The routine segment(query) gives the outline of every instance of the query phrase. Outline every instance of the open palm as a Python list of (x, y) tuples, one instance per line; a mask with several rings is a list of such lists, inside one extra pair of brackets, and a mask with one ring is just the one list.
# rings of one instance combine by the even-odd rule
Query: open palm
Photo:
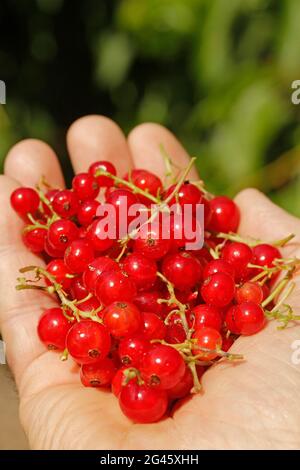
[[(133, 424), (120, 412), (116, 398), (111, 393), (83, 387), (79, 382), (77, 366), (71, 361), (61, 362), (57, 354), (46, 352), (35, 333), (38, 319), (43, 310), (54, 305), (56, 301), (45, 294), (30, 291), (16, 292), (14, 287), (19, 268), (26, 265), (40, 264), (41, 260), (26, 251), (21, 242), (20, 234), (22, 225), (9, 206), (9, 195), (18, 185), (34, 186), (42, 173), (53, 187), (63, 187), (64, 181), (56, 156), (46, 144), (36, 140), (27, 140), (18, 144), (10, 151), (5, 163), (5, 176), (0, 176), (0, 206), (2, 210), (2, 221), (0, 231), (0, 326), (7, 348), (8, 360), (15, 376), (20, 396), (20, 416), (32, 449), (179, 449), (300, 448), (300, 410), (299, 406), (300, 366), (294, 365), (291, 359), (293, 342), (300, 339), (300, 327), (294, 326), (278, 332), (273, 321), (257, 336), (240, 338), (231, 350), (245, 354), (246, 361), (235, 365), (221, 362), (209, 370), (203, 377), (205, 393), (188, 400), (172, 417), (155, 424), (145, 425)], [(68, 148), (75, 172), (85, 171), (93, 160), (112, 160), (122, 176), (130, 167), (143, 167), (161, 175), (165, 171), (158, 145), (163, 144), (178, 166), (185, 167), (189, 156), (171, 133), (157, 124), (144, 124), (134, 129), (126, 140), (119, 128), (109, 119), (98, 116), (89, 116), (74, 122), (68, 133)], [(235, 198), (241, 209), (240, 233), (268, 240), (284, 237), (292, 232), (298, 235), (285, 250), (284, 256), (300, 256), (300, 221), (275, 206), (257, 191), (250, 189), (242, 192)], [(300, 310), (300, 282), (289, 299), (296, 312)], [(193, 169), (190, 178), (198, 178)]]

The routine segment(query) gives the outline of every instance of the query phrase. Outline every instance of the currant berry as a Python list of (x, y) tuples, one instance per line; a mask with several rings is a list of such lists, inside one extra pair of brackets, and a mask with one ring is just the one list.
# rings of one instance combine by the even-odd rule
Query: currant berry
[(103, 253), (110, 249), (114, 244), (116, 240), (109, 238), (108, 234), (105, 230), (105, 227), (101, 224), (99, 219), (96, 219), (88, 228), (87, 232), (86, 237), (92, 244), (95, 251), (99, 253)]
[(240, 331), (237, 326), (235, 320), (236, 305), (233, 305), (226, 311), (225, 316), (224, 323), (227, 330), (228, 331), (234, 334), (240, 334)]
[(211, 219), (208, 228), (213, 231), (226, 233), (231, 232), (236, 232), (239, 224), (240, 218), (240, 213), (238, 208), (236, 204), (232, 200), (225, 196), (218, 196), (209, 201), (211, 212)]
[(157, 277), (157, 266), (155, 262), (139, 253), (133, 253), (128, 255), (125, 259), (123, 263), (123, 268), (128, 274), (135, 283), (138, 290), (148, 290), (152, 288), (155, 284)]
[(86, 387), (106, 387), (110, 385), (115, 375), (117, 370), (115, 365), (113, 361), (108, 358), (104, 358), (102, 361), (94, 364), (85, 364), (81, 366), (80, 376), (82, 384)]
[(217, 308), (210, 305), (203, 304), (195, 307), (190, 311), (189, 318), (190, 327), (196, 330), (202, 327), (209, 327), (219, 331), (221, 330), (222, 322), (222, 316), (220, 312)]
[(72, 221), (68, 220), (57, 220), (51, 224), (48, 231), (47, 238), (49, 244), (52, 248), (61, 252), (64, 252), (69, 243), (76, 239), (78, 236), (78, 229), (76, 225)]
[(235, 273), (235, 277), (238, 282), (248, 277), (249, 275), (250, 268), (247, 268), (248, 263), (250, 263), (252, 259), (253, 253), (252, 255), (252, 250), (249, 246), (244, 243), (236, 242), (226, 244), (222, 251), (222, 258), (227, 262), (233, 267)]
[(96, 297), (93, 296), (84, 301), (79, 303), (78, 306), (79, 310), (83, 312), (91, 312), (99, 309), (101, 304), (100, 303)]
[(188, 367), (185, 367), (185, 372), (181, 380), (173, 387), (167, 391), (169, 399), (174, 400), (176, 400), (181, 399), (185, 397), (190, 393), (193, 386), (193, 377), (191, 371)]
[(119, 397), (119, 401), (120, 407), (123, 412), (128, 418), (137, 423), (150, 423), (159, 421), (163, 416), (167, 410), (168, 402), (167, 392), (160, 390), (155, 390), (144, 385), (140, 385), (133, 380), (131, 380), (126, 386), (122, 387)]
[(238, 304), (239, 303), (246, 302), (250, 301), (259, 304), (263, 301), (264, 295), (263, 289), (258, 283), (252, 282), (246, 282), (236, 290), (235, 298)]
[(130, 337), (122, 339), (119, 344), (119, 348), (118, 351), (120, 359), (122, 364), (128, 366), (138, 368), (142, 360), (144, 355), (150, 348), (150, 343), (144, 337), (140, 336), (133, 336), (135, 337)]
[[(52, 275), (57, 283), (61, 284), (63, 290), (67, 292), (71, 286), (72, 278), (68, 277), (69, 273), (67, 268), (63, 260), (61, 259), (55, 259), (51, 261), (50, 261), (46, 268), (47, 272)], [(47, 285), (51, 285), (51, 281), (46, 278), (45, 279)]]
[(117, 301), (107, 306), (103, 313), (103, 317), (104, 323), (111, 334), (113, 336), (116, 338), (123, 338), (123, 337), (135, 334), (140, 328), (142, 323), (140, 311), (138, 309), (135, 305), (129, 302), (123, 302)]
[(108, 305), (116, 301), (131, 301), (135, 297), (136, 293), (136, 287), (134, 282), (130, 278), (127, 274), (121, 271), (105, 271), (97, 281), (96, 283), (95, 290), (96, 295), (102, 304)]
[(47, 255), (51, 258), (62, 258), (64, 255), (64, 251), (63, 251), (56, 249), (49, 243), (48, 239), (47, 235), (44, 241), (44, 250), (46, 254)]
[(71, 273), (82, 273), (85, 269), (87, 265), (93, 261), (94, 257), (94, 251), (92, 245), (89, 241), (83, 239), (79, 239), (71, 242), (65, 252), (64, 259), (65, 264)]
[(34, 189), (25, 187), (21, 187), (13, 191), (10, 198), (11, 206), (19, 216), (26, 219), (28, 214), (35, 214), (39, 207), (40, 201), (39, 195)]
[(166, 330), (165, 341), (170, 344), (178, 344), (183, 343), (186, 339), (186, 333), (182, 325), (183, 324), (178, 323), (168, 324)]
[(143, 335), (147, 340), (151, 340), (158, 339), (162, 340), (165, 338), (166, 332), (166, 327), (164, 323), (159, 317), (159, 316), (154, 313), (148, 312), (143, 312), (142, 314), (143, 330)]
[(87, 297), (89, 293), (88, 289), (85, 286), (83, 282), (82, 276), (77, 276), (71, 280), (70, 290), (71, 296), (73, 300), (81, 300)]
[(226, 261), (222, 259), (216, 259), (207, 263), (203, 271), (203, 278), (206, 279), (213, 275), (214, 274), (219, 273), (223, 273), (227, 274), (233, 278), (235, 274), (233, 266)]
[(77, 195), (73, 191), (69, 190), (61, 190), (56, 193), (53, 199), (52, 204), (53, 209), (60, 217), (65, 218), (69, 218), (73, 216), (77, 213), (79, 206), (79, 201)]
[[(149, 171), (141, 169), (133, 169), (130, 173), (130, 175), (125, 175), (124, 179), (128, 181), (129, 180), (137, 187), (144, 191), (146, 191), (153, 196), (157, 197), (161, 192), (163, 187), (162, 182), (159, 177)], [(138, 194), (139, 201), (143, 204), (147, 205), (152, 203), (150, 199), (145, 196)]]
[(89, 199), (82, 202), (79, 208), (77, 213), (77, 217), (79, 222), (82, 226), (87, 227), (96, 219), (97, 214), (97, 210), (100, 205), (100, 204), (97, 200), (93, 199)]
[(108, 196), (106, 200), (106, 203), (111, 205), (114, 209), (115, 213), (115, 220), (117, 232), (117, 238), (120, 239), (125, 237), (128, 233), (128, 227), (130, 223), (135, 219), (135, 215), (129, 215), (130, 208), (134, 205), (139, 205), (139, 202), (135, 194), (127, 189), (117, 189)]
[(69, 331), (66, 340), (66, 346), (70, 354), (77, 363), (82, 364), (86, 364), (97, 363), (106, 357), (109, 352), (111, 344), (110, 336), (105, 326), (97, 322), (89, 320), (84, 320), (74, 324)]
[[(182, 184), (177, 192), (176, 197), (175, 196), (168, 202), (169, 206), (177, 203), (181, 206), (184, 206), (186, 204), (191, 204), (195, 210), (197, 204), (202, 204), (203, 198), (203, 193), (193, 184), (187, 181), (183, 184)], [(165, 200), (175, 191), (176, 186), (175, 184), (168, 188), (165, 194)]]
[[(45, 194), (46, 199), (50, 202), (51, 206), (55, 195), (59, 192), (59, 189), (49, 189)], [(42, 204), (43, 213), (49, 216), (51, 215), (51, 211), (47, 204), (46, 205), (43, 201)]]
[(101, 175), (97, 176), (96, 174), (99, 170), (107, 172), (113, 175), (114, 176), (116, 176), (117, 172), (115, 167), (111, 162), (105, 161), (98, 161), (90, 165), (89, 170), (89, 174), (95, 178), (96, 178), (98, 184), (100, 188), (105, 187), (109, 187), (114, 185), (114, 183), (113, 179), (107, 176)]
[(101, 256), (96, 258), (90, 263), (88, 265), (83, 273), (83, 281), (86, 288), (91, 292), (95, 293), (96, 282), (105, 271), (119, 271), (120, 269), (118, 263), (112, 259), (107, 256)]
[(201, 281), (202, 274), (202, 269), (201, 264), (199, 260), (188, 253), (184, 252), (178, 252), (180, 253), (171, 254), (166, 257), (163, 261), (162, 267), (162, 271), (164, 275), (176, 288), (180, 290), (184, 290), (192, 288)]
[(185, 364), (183, 358), (177, 350), (170, 346), (158, 344), (151, 347), (151, 348), (144, 356), (140, 367), (141, 375), (144, 381), (151, 387), (162, 390), (167, 390), (177, 385), (184, 375), (185, 371)]
[(94, 177), (87, 173), (80, 173), (75, 175), (72, 181), (72, 187), (74, 192), (77, 196), (80, 201), (84, 201), (88, 199), (95, 199), (99, 192), (99, 186), (97, 181)]
[(133, 301), (140, 311), (147, 312), (154, 312), (154, 311), (159, 315), (161, 315), (163, 311), (163, 305), (158, 302), (158, 300), (162, 298), (162, 294), (157, 290), (151, 290), (153, 291), (141, 292), (140, 292), (135, 296)]
[(171, 245), (169, 237), (167, 238), (163, 238), (162, 227), (155, 224), (152, 228), (150, 223), (143, 228), (143, 233), (134, 240), (133, 247), (134, 251), (140, 253), (146, 257), (151, 259), (156, 260), (163, 258), (167, 253), (170, 249)]
[(259, 305), (253, 302), (244, 302), (238, 305), (237, 305), (234, 311), (234, 320), (238, 334), (247, 335), (252, 335), (258, 332), (264, 328), (266, 321), (264, 312), (263, 308)]
[(233, 278), (227, 274), (219, 272), (213, 275), (205, 280), (200, 290), (203, 300), (208, 304), (219, 308), (224, 307), (229, 304), (232, 300), (234, 296), (235, 292), (235, 284)]
[(259, 266), (271, 268), (274, 267), (274, 260), (277, 259), (281, 258), (281, 255), (279, 250), (275, 247), (271, 245), (267, 244), (258, 244), (260, 245), (256, 245), (253, 249), (253, 264), (259, 265)]
[[(217, 351), (221, 349), (222, 345), (222, 337), (220, 333), (216, 330), (212, 328), (207, 327), (203, 327), (196, 330), (193, 335), (192, 338), (196, 340), (195, 346), (193, 350), (193, 354), (197, 356), (199, 360), (208, 361), (215, 359), (218, 355)], [(209, 349), (211, 351), (205, 351)]]
[(50, 350), (55, 350), (64, 351), (66, 342), (66, 337), (72, 325), (72, 323), (65, 317), (61, 308), (52, 308), (44, 311), (39, 321), (38, 326), (38, 334), (40, 339), (46, 346)]
[(45, 241), (47, 233), (46, 227), (45, 229), (37, 227), (37, 228), (30, 229), (26, 229), (23, 231), (22, 238), (24, 245), (31, 251), (36, 254), (41, 253), (44, 249)]
[(185, 248), (187, 244), (196, 244), (199, 239), (199, 235), (202, 230), (201, 225), (195, 217), (191, 217), (191, 221), (184, 212), (180, 217), (175, 216), (171, 214), (170, 219), (170, 233), (171, 247), (175, 250), (182, 248)]

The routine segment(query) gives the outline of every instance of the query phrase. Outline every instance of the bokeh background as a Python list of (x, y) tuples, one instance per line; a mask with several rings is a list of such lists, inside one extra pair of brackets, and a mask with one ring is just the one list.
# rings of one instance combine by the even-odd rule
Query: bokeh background
[[(72, 121), (87, 113), (100, 113), (115, 119), (126, 132), (142, 121), (155, 121), (167, 126), (176, 133), (191, 154), (197, 156), (199, 171), (211, 191), (232, 195), (242, 188), (251, 185), (262, 190), (283, 207), (300, 217), (300, 107), (291, 103), (292, 82), (300, 78), (300, 0), (119, 0), (0, 0), (0, 79), (7, 83), (7, 104), (0, 107), (0, 168), (10, 146), (22, 138), (33, 137), (44, 139), (58, 151), (67, 176), (71, 177), (65, 146), (65, 133)], [(5, 433), (0, 434), (0, 448), (25, 448), (26, 443), (17, 424), (16, 397), (7, 370), (1, 365), (0, 384), (0, 413), (7, 425)]]

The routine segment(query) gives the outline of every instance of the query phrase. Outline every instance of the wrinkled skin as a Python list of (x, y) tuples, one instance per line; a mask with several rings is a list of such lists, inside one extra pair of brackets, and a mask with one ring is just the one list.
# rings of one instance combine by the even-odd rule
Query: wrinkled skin
[[(111, 393), (81, 387), (77, 367), (70, 361), (60, 362), (58, 354), (46, 351), (36, 336), (36, 325), (43, 309), (56, 305), (55, 300), (42, 293), (31, 291), (16, 292), (14, 288), (19, 266), (41, 264), (40, 259), (26, 251), (21, 242), (20, 234), (22, 223), (9, 206), (9, 195), (19, 184), (33, 186), (43, 173), (53, 187), (64, 187), (63, 176), (55, 154), (45, 143), (30, 139), (19, 143), (10, 150), (5, 163), (5, 176), (0, 176), (0, 204), (2, 215), (0, 230), (0, 321), (2, 334), (7, 344), (8, 361), (15, 377), (20, 396), (20, 417), (32, 449), (216, 449), (281, 448), (294, 449), (300, 447), (300, 409), (299, 405), (300, 365), (293, 365), (291, 344), (300, 337), (300, 327), (294, 326), (282, 331), (276, 329), (276, 323), (272, 322), (260, 333), (252, 337), (241, 337), (232, 348), (232, 352), (245, 354), (246, 361), (237, 365), (220, 363), (208, 371), (203, 378), (205, 394), (195, 396), (177, 410), (174, 416), (156, 424), (144, 425), (132, 424), (120, 412), (117, 400)], [(158, 148), (161, 142), (180, 167), (187, 165), (188, 155), (171, 133), (157, 124), (144, 124), (134, 129), (126, 139), (116, 124), (104, 117), (89, 116), (80, 119), (71, 126), (67, 138), (69, 153), (75, 172), (85, 171), (91, 162), (102, 159), (112, 161), (118, 168), (119, 174), (125, 174), (130, 167), (142, 167), (153, 171), (162, 176), (165, 168)], [(284, 256), (300, 255), (300, 221), (274, 205), (262, 194), (252, 188), (241, 192), (235, 199), (241, 210), (240, 233), (269, 241), (283, 237), (292, 232), (297, 235), (289, 247), (284, 249)], [(298, 284), (289, 301), (299, 313), (300, 297), (299, 279), (294, 277)], [(196, 172), (192, 169), (190, 177), (197, 178)]]

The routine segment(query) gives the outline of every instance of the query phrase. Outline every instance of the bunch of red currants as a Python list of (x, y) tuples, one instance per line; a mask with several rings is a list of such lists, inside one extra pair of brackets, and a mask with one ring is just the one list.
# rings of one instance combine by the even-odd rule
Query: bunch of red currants
[[(38, 335), (49, 350), (60, 351), (62, 360), (67, 360), (69, 355), (80, 367), (80, 378), (84, 387), (109, 387), (117, 398), (124, 414), (134, 422), (147, 423), (157, 421), (172, 411), (174, 403), (201, 389), (201, 376), (210, 365), (219, 360), (243, 360), (242, 356), (228, 352), (230, 347), (240, 335), (252, 335), (263, 329), (268, 319), (278, 319), (285, 326), (294, 316), (275, 304), (278, 294), (287, 295), (291, 289), (291, 280), (298, 261), (283, 259), (278, 248), (287, 243), (292, 237), (269, 244), (250, 239), (244, 240), (237, 233), (240, 217), (239, 210), (234, 201), (225, 196), (214, 197), (206, 191), (202, 183), (186, 181), (187, 170), (165, 188), (160, 178), (147, 170), (135, 169), (122, 178), (117, 176), (115, 167), (109, 162), (99, 161), (91, 165), (87, 173), (78, 174), (73, 178), (72, 189), (52, 189), (43, 181), (36, 189), (21, 187), (11, 194), (11, 206), (26, 223), (21, 236), (26, 247), (46, 262), (46, 266), (28, 266), (19, 270), (32, 278), (19, 278), (18, 289), (38, 288), (56, 296), (60, 306), (44, 311), (38, 323)], [(204, 244), (201, 249), (187, 251), (185, 238), (176, 236), (178, 228), (174, 220), (167, 238), (162, 236), (159, 224), (153, 229), (150, 204), (155, 204), (157, 217), (175, 202), (178, 206), (191, 205), (193, 212), (200, 203), (204, 208)], [(103, 203), (110, 204), (116, 212), (127, 211), (135, 204), (142, 203), (149, 211), (142, 236), (138, 236), (139, 229), (122, 237), (104, 236), (98, 209)]]

